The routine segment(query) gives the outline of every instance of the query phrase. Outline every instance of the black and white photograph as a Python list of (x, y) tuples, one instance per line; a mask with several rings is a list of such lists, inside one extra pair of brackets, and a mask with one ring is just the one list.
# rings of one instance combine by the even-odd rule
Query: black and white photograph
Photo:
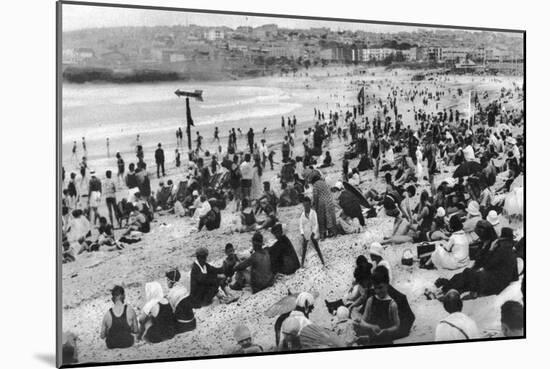
[(57, 252), (58, 365), (66, 366), (282, 354), (390, 347), (426, 344), (525, 339), (526, 306), (525, 199), (526, 138), (525, 29), (416, 24), (413, 14), (405, 23), (393, 23), (359, 14), (353, 19), (246, 13), (244, 8), (224, 11), (137, 6), (61, 1), (57, 3)]

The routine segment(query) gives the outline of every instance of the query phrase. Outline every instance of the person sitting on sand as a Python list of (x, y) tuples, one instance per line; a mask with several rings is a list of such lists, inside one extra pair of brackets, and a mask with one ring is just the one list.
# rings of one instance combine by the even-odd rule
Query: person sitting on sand
[(91, 237), (91, 226), (89, 221), (84, 215), (83, 211), (80, 209), (76, 209), (71, 212), (72, 217), (68, 220), (66, 228), (66, 235), (69, 242), (72, 243), (81, 239)]
[(259, 345), (253, 343), (251, 333), (248, 327), (244, 325), (240, 325), (235, 328), (234, 333), (234, 337), (237, 342), (238, 347), (230, 353), (234, 355), (243, 354), (252, 354), (259, 353), (263, 352), (263, 348)]
[(263, 248), (263, 236), (257, 231), (252, 238), (253, 252), (251, 256), (234, 267), (235, 271), (240, 271), (250, 267), (250, 282), (252, 290), (254, 294), (270, 286), (272, 286), (274, 278), (271, 267), (271, 262), (269, 254), (267, 250)]
[(127, 227), (129, 223), (129, 220), (133, 207), (132, 203), (127, 200), (126, 198), (122, 198), (121, 201), (119, 201), (117, 205), (120, 224), (120, 228), (122, 228), (123, 221), (125, 220), (126, 222), (125, 226)]
[(212, 208), (206, 196), (207, 195), (202, 195), (198, 198), (200, 199), (198, 203), (196, 203), (196, 209), (194, 215), (194, 216), (198, 221), (200, 226), (201, 222), (203, 222), (204, 223), (206, 218), (208, 214)]
[(382, 245), (378, 242), (373, 242), (369, 248), (369, 256), (372, 263), (372, 273), (378, 266), (382, 266), (387, 269), (389, 278), (389, 283), (393, 282), (392, 281), (392, 274), (391, 267), (388, 261), (384, 259), (384, 249)]
[(291, 242), (283, 232), (283, 228), (281, 223), (278, 223), (270, 230), (277, 240), (272, 246), (268, 248), (271, 264), (273, 274), (282, 273), (280, 274), (290, 275), (294, 273), (299, 269), (300, 265), (295, 249)]
[(413, 222), (413, 213), (411, 204), (411, 200), (416, 194), (416, 187), (413, 185), (409, 185), (403, 193), (403, 199), (400, 204), (400, 209), (404, 218), (409, 222)]
[(525, 308), (522, 304), (516, 301), (506, 301), (501, 307), (501, 330), (504, 337), (524, 337), (524, 312)]
[(329, 151), (326, 151), (325, 156), (324, 160), (323, 158), (323, 163), (318, 167), (320, 168), (326, 168), (332, 166), (332, 159)]
[(129, 224), (126, 230), (118, 241), (126, 243), (133, 243), (138, 242), (141, 238), (141, 234), (150, 232), (150, 224), (143, 212), (139, 211), (136, 206), (130, 205), (132, 207), (132, 211), (129, 218)]
[(428, 233), (428, 237), (429, 241), (449, 240), (450, 233), (447, 228), (447, 223), (445, 219), (446, 213), (444, 207), (439, 207), (436, 211), (435, 216), (433, 220), (430, 232)]
[(123, 287), (119, 286), (115, 286), (111, 291), (113, 306), (104, 316), (100, 335), (101, 339), (105, 339), (106, 345), (108, 349), (121, 348), (126, 348), (131, 347), (134, 343), (134, 338), (133, 334), (139, 334), (139, 327), (137, 317), (135, 311), (125, 303), (125, 292)]
[(297, 296), (295, 308), (290, 312), (280, 315), (277, 319), (274, 326), (275, 332), (276, 345), (279, 346), (281, 330), (283, 325), (285, 325), (286, 320), (295, 320), (297, 324), (293, 323), (292, 325), (297, 325), (295, 331), (296, 337), (300, 334), (302, 329), (313, 323), (309, 320), (309, 316), (314, 308), (314, 298), (312, 294), (308, 292), (302, 292)]
[(478, 221), (482, 220), (481, 213), (479, 208), (479, 204), (475, 201), (469, 201), (466, 211), (467, 212), (467, 216), (463, 226), (465, 232), (468, 239), (469, 243), (472, 243), (478, 240), (475, 230)]
[(360, 185), (361, 181), (361, 179), (359, 171), (357, 168), (354, 168), (349, 176), (349, 183), (354, 186), (358, 187)]
[(428, 235), (431, 229), (433, 220), (435, 213), (434, 208), (430, 200), (428, 191), (424, 190), (420, 196), (420, 201), (417, 208), (418, 210), (416, 218), (416, 221), (418, 225), (418, 236), (416, 241), (428, 241)]
[(357, 197), (349, 191), (345, 189), (342, 182), (337, 181), (332, 189), (337, 197), (337, 201), (343, 212), (347, 217), (352, 218), (357, 218), (360, 225), (365, 227), (365, 221), (362, 212), (361, 206), (357, 200)]
[(443, 298), (443, 303), (444, 309), (451, 315), (449, 315), (438, 323), (435, 330), (435, 341), (444, 341), (467, 340), (480, 338), (479, 331), (476, 322), (462, 312), (463, 304), (459, 292), (455, 290), (449, 290)]
[(173, 188), (173, 184), (170, 180), (166, 186), (163, 181), (159, 181), (159, 187), (156, 193), (155, 200), (156, 204), (155, 204), (157, 208), (163, 209), (165, 210), (171, 207), (171, 199)]
[(169, 302), (164, 296), (162, 288), (159, 282), (150, 282), (145, 284), (145, 298), (146, 302), (139, 317), (139, 321), (142, 329), (139, 336), (142, 337), (148, 342), (153, 343), (158, 343), (173, 338), (175, 334), (175, 324), (174, 313)]
[(355, 327), (357, 336), (367, 337), (368, 343), (373, 344), (393, 344), (393, 336), (399, 331), (400, 321), (397, 304), (388, 294), (389, 282), (388, 270), (384, 267), (380, 266), (375, 269), (372, 277), (375, 294), (367, 300), (365, 311), (362, 318), (355, 320)]
[(223, 262), (222, 267), (224, 274), (226, 278), (223, 284), (228, 285), (231, 289), (236, 290), (242, 290), (243, 287), (250, 284), (250, 274), (248, 270), (239, 271), (235, 271), (234, 267), (245, 259), (240, 257), (236, 253), (234, 247), (231, 243), (227, 243), (224, 250), (226, 257)]
[(356, 218), (352, 218), (347, 215), (344, 211), (340, 211), (337, 217), (337, 222), (336, 229), (338, 233), (343, 235), (356, 233), (360, 233), (362, 229), (359, 223)]
[(282, 323), (280, 329), (280, 333), (281, 337), (280, 342), (277, 339), (277, 351), (282, 352), (291, 352), (301, 350), (302, 348), (299, 336), (300, 327), (300, 323), (298, 319), (294, 318), (286, 318)]
[(78, 338), (74, 333), (70, 332), (62, 332), (62, 365), (74, 364), (78, 363), (78, 346), (77, 344)]
[(297, 205), (299, 202), (299, 193), (296, 189), (296, 184), (289, 187), (287, 183), (283, 182), (281, 185), (281, 189), (282, 191), (278, 201), (278, 207), (287, 207)]
[[(263, 192), (261, 197), (259, 198), (265, 198), (270, 205), (272, 206), (276, 213), (277, 209), (278, 199), (276, 194), (275, 193), (271, 188), (271, 186), (270, 182), (266, 181), (264, 182), (263, 183)], [(285, 183), (286, 185), (286, 182), (282, 182)]]
[(249, 205), (251, 204), (248, 199), (244, 198), (241, 203), (241, 212), (240, 216), (241, 222), (241, 226), (236, 229), (242, 233), (252, 231), (256, 229), (256, 220), (253, 207)]
[(112, 251), (124, 248), (124, 246), (120, 243), (115, 240), (113, 226), (106, 221), (108, 220), (104, 217), (100, 217), (99, 222), (98, 232), (99, 234), (96, 242), (90, 245), (90, 249), (87, 251), (98, 251), (102, 248), (107, 251)]
[(206, 214), (206, 215), (200, 218), (198, 227), (198, 231), (201, 231), (204, 226), (208, 231), (220, 228), (221, 221), (221, 213), (219, 207), (215, 204), (218, 202), (216, 198), (212, 198), (205, 202), (209, 202), (210, 210)]
[(258, 221), (258, 225), (257, 229), (268, 229), (277, 223), (276, 209), (271, 205), (266, 197), (262, 197), (259, 202), (255, 213), (258, 215), (264, 213), (266, 219)]
[(460, 273), (456, 274), (449, 280), (442, 278), (438, 279), (435, 284), (444, 293), (451, 289), (455, 289), (461, 293), (469, 292), (469, 298), (476, 298), (480, 295), (484, 296), (498, 294), (503, 290), (512, 282), (518, 280), (518, 273), (516, 256), (514, 250), (513, 231), (509, 228), (503, 228), (502, 235), (500, 238), (490, 241), (496, 236), (492, 227), (486, 220), (480, 220), (476, 228), (476, 232), (484, 245), (478, 253), (478, 256), (472, 268), (466, 268)]
[(178, 334), (194, 330), (197, 324), (190, 299), (188, 297), (188, 292), (186, 288), (179, 283), (181, 276), (180, 271), (176, 268), (166, 272), (167, 284), (169, 291), (166, 297), (170, 304), (174, 313), (175, 325), (175, 334)]
[(211, 304), (214, 297), (217, 296), (220, 301), (224, 303), (229, 303), (236, 300), (230, 294), (227, 289), (224, 290), (225, 294), (220, 291), (221, 282), (225, 280), (225, 277), (223, 268), (217, 268), (207, 263), (208, 251), (205, 247), (199, 247), (195, 253), (196, 259), (191, 268), (190, 283), (190, 294), (189, 298), (193, 308), (197, 309)]
[(450, 218), (450, 227), (452, 234), (449, 240), (446, 244), (438, 244), (431, 256), (431, 260), (426, 265), (432, 265), (438, 269), (442, 269), (455, 270), (466, 266), (470, 263), (469, 254), (469, 242), (463, 229), (462, 221), (460, 220), (459, 216), (455, 215)]
[(63, 265), (65, 263), (72, 262), (76, 261), (76, 251), (75, 249), (67, 239), (65, 235), (63, 236), (62, 245), (62, 261)]
[(332, 314), (341, 306), (345, 306), (351, 311), (357, 307), (361, 313), (361, 309), (366, 301), (368, 296), (368, 292), (371, 287), (372, 264), (368, 262), (367, 258), (363, 255), (359, 255), (356, 260), (356, 266), (354, 272), (354, 279), (351, 287), (342, 299), (330, 302), (325, 299), (325, 303), (330, 314)]
[(332, 324), (332, 331), (341, 339), (342, 339), (347, 347), (352, 346), (355, 342), (357, 338), (355, 333), (354, 324), (353, 320), (350, 319), (350, 310), (344, 306), (340, 306), (337, 310), (335, 319)]
[(493, 227), (497, 235), (501, 234), (502, 226), (500, 222), (499, 216), (497, 212), (494, 210), (490, 210), (492, 211), (489, 211), (486, 217), (486, 219)]
[(402, 160), (399, 161), (397, 174), (396, 172), (395, 177), (395, 181), (394, 183), (396, 187), (402, 186), (409, 182), (416, 182), (417, 179), (415, 174), (416, 170), (414, 164), (409, 156), (403, 156)]
[(381, 245), (394, 244), (399, 244), (403, 243), (412, 242), (416, 234), (408, 221), (402, 217), (401, 213), (395, 204), (386, 209), (386, 215), (394, 218), (394, 222), (393, 229), (391, 236), (385, 237), (383, 241), (381, 241)]

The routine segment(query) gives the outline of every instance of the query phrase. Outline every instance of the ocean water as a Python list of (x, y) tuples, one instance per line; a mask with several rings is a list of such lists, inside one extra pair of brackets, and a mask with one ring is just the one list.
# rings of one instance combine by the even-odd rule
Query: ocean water
[[(88, 159), (100, 165), (107, 161), (111, 161), (117, 151), (133, 155), (137, 135), (139, 134), (145, 150), (153, 150), (157, 143), (175, 145), (175, 132), (179, 126), (185, 131), (186, 119), (185, 98), (179, 98), (173, 93), (177, 89), (191, 91), (203, 89), (203, 103), (190, 98), (191, 110), (196, 129), (200, 131), (206, 143), (211, 141), (215, 125), (220, 128), (220, 137), (225, 136), (230, 127), (240, 127), (245, 133), (251, 125), (257, 131), (267, 125), (271, 128), (280, 125), (281, 116), (289, 116), (303, 106), (295, 97), (291, 89), (270, 86), (254, 80), (248, 83), (242, 81), (226, 82), (188, 83), (174, 82), (118, 85), (114, 84), (62, 84), (62, 127), (63, 164), (69, 167), (75, 167), (77, 162), (84, 154), (81, 142), (84, 136), (86, 141)], [(73, 141), (77, 141), (77, 158), (72, 156)], [(261, 121), (264, 126), (256, 127), (254, 121)], [(106, 138), (110, 139), (108, 158)], [(193, 132), (193, 140), (197, 135)]]

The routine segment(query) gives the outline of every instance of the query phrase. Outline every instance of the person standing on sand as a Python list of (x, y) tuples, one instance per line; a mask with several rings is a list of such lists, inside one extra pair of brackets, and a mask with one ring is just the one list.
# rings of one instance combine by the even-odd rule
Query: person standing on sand
[(330, 237), (335, 234), (336, 226), (336, 217), (334, 200), (330, 188), (325, 181), (321, 178), (321, 174), (316, 170), (315, 170), (306, 176), (307, 181), (312, 185), (312, 206), (317, 215), (319, 231), (318, 236), (322, 240), (328, 235)]
[(181, 164), (181, 155), (178, 149), (175, 149), (175, 164), (176, 168), (180, 168)]
[(300, 217), (299, 224), (300, 233), (302, 237), (302, 257), (301, 264), (304, 268), (305, 259), (307, 251), (307, 246), (309, 241), (311, 240), (312, 244), (320, 259), (324, 267), (325, 263), (318, 243), (319, 234), (319, 230), (317, 216), (316, 211), (311, 208), (311, 201), (306, 195), (303, 200), (303, 204), (304, 210)]
[(125, 183), (128, 189), (128, 201), (130, 202), (134, 202), (135, 198), (134, 196), (136, 192), (139, 192), (138, 183), (135, 171), (135, 164), (130, 162), (129, 167), (129, 171), (125, 179)]
[(78, 201), (78, 193), (76, 183), (76, 173), (72, 172), (70, 174), (70, 179), (68, 183), (67, 188), (69, 199), (69, 209), (72, 210), (76, 209)]
[(251, 163), (251, 157), (248, 152), (244, 157), (244, 161), (240, 165), (241, 180), (242, 198), (250, 199), (251, 194), (251, 190), (253, 175), (253, 167)]
[(252, 128), (250, 128), (247, 134), (248, 143), (251, 154), (253, 152), (254, 144), (254, 132)]
[(135, 311), (125, 303), (125, 292), (123, 287), (119, 286), (115, 286), (111, 291), (112, 296), (113, 306), (104, 316), (101, 329), (100, 337), (106, 341), (106, 345), (108, 349), (121, 348), (126, 348), (131, 347), (134, 343), (134, 338), (133, 334), (139, 334), (139, 327)]
[(108, 137), (107, 136), (106, 141), (107, 157), (110, 158), (110, 141)]
[(89, 180), (87, 175), (87, 170), (86, 157), (83, 157), (83, 161), (80, 165), (80, 176), (78, 192), (79, 194), (79, 202), (78, 207), (83, 210), (83, 211), (88, 217), (87, 211), (88, 207), (89, 185)]
[(266, 144), (266, 140), (262, 138), (259, 150), (261, 158), (262, 164), (262, 168), (265, 168), (267, 159), (268, 157), (268, 149)]
[(196, 141), (196, 152), (198, 153), (200, 151), (205, 151), (202, 148), (202, 139), (203, 139), (198, 130), (196, 133), (197, 136)]
[(121, 224), (118, 212), (118, 209), (116, 199), (116, 186), (114, 182), (111, 178), (113, 173), (108, 169), (105, 174), (106, 178), (103, 184), (104, 194), (109, 215), (110, 224), (114, 226), (113, 217), (113, 211), (119, 226), (121, 229)]
[(77, 157), (77, 142), (75, 141), (73, 142), (72, 155), (72, 160), (74, 160), (75, 164), (78, 160)]
[(85, 137), (82, 137), (82, 146), (84, 154), (87, 155), (87, 148), (86, 146)]
[(213, 142), (216, 141), (219, 143), (220, 142), (219, 135), (219, 131), (217, 126), (216, 125), (214, 132), (214, 137)]
[(102, 184), (100, 180), (95, 176), (95, 171), (91, 169), (90, 173), (91, 177), (89, 181), (89, 191), (88, 202), (90, 211), (89, 216), (89, 221), (95, 225), (96, 221), (99, 217), (98, 208), (101, 198), (102, 192)]
[(117, 152), (116, 154), (118, 171), (117, 175), (117, 179), (120, 184), (121, 179), (122, 180), (124, 180), (125, 165), (124, 161), (121, 156), (120, 152)]
[(165, 168), (164, 164), (165, 162), (165, 158), (163, 149), (161, 147), (161, 143), (158, 143), (158, 147), (155, 152), (155, 160), (157, 168), (157, 177), (160, 178), (160, 169), (162, 169), (162, 175), (164, 178), (165, 174)]

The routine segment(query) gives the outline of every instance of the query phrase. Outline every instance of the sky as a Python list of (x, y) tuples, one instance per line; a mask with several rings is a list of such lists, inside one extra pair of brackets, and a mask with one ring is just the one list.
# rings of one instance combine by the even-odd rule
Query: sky
[(69, 31), (88, 28), (130, 26), (167, 26), (193, 24), (204, 26), (227, 26), (233, 28), (240, 26), (248, 26), (255, 27), (265, 24), (276, 24), (282, 28), (297, 28), (328, 27), (334, 30), (360, 30), (374, 32), (396, 32), (405, 31), (410, 32), (418, 29), (417, 27), (405, 26), (323, 21), (291, 19), (285, 18), (256, 17), (220, 14), (206, 14), (171, 11), (91, 6), (84, 6), (63, 4), (62, 17), (63, 31)]

